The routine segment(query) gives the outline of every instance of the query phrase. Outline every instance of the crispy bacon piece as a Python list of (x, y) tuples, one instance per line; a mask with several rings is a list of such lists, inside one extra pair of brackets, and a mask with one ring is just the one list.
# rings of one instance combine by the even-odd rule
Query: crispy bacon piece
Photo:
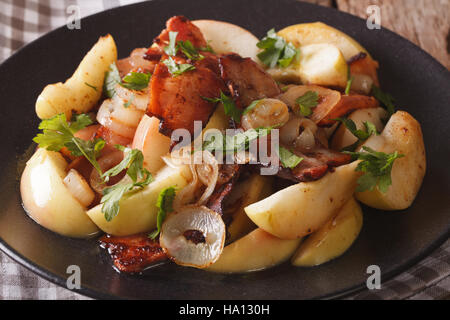
[(314, 152), (306, 155), (296, 152), (297, 156), (304, 158), (296, 167), (292, 169), (279, 167), (280, 169), (277, 175), (281, 178), (297, 182), (304, 182), (317, 180), (327, 173), (332, 168), (346, 164), (351, 161), (351, 157), (352, 156), (335, 151), (321, 148)]
[(355, 75), (358, 74), (363, 74), (368, 76), (372, 78), (375, 85), (379, 86), (377, 71), (379, 65), (378, 62), (369, 57), (366, 53), (362, 52), (354, 56), (349, 59), (348, 64), (350, 67), (351, 74)]
[(204, 67), (209, 69), (214, 72), (214, 73), (220, 77), (221, 76), (221, 72), (219, 64), (219, 57), (216, 55), (212, 53), (208, 52), (201, 52), (201, 53), (204, 57), (203, 59), (195, 61), (195, 66), (198, 67)]
[(169, 41), (169, 31), (178, 32), (177, 37), (177, 41), (184, 41), (188, 40), (197, 48), (207, 47), (207, 43), (202, 34), (199, 28), (193, 24), (190, 20), (183, 16), (175, 16), (166, 21), (166, 29), (161, 32), (161, 33), (154, 41), (159, 47), (163, 48)]
[(215, 107), (214, 103), (209, 102), (201, 97), (218, 97), (223, 87), (223, 82), (209, 69), (200, 67), (177, 76), (172, 76), (169, 72), (167, 68), (163, 63), (159, 63), (156, 68), (150, 83), (150, 99), (147, 111), (149, 115), (158, 117), (161, 121), (160, 126), (160, 132), (165, 135), (170, 136), (173, 130), (180, 128), (185, 128), (192, 134), (194, 130), (194, 121), (199, 120), (205, 126)]
[(220, 56), (219, 63), (222, 77), (229, 89), (238, 107), (244, 108), (251, 104), (252, 101), (260, 99), (273, 97), (281, 93), (281, 92), (278, 86), (271, 76), (264, 71), (258, 64), (249, 58), (243, 58), (237, 54), (228, 54)]
[(212, 210), (222, 215), (224, 211), (224, 203), (227, 198), (232, 190), (239, 177), (242, 170), (243, 166), (238, 164), (225, 164), (220, 166), (219, 171), (219, 176), (216, 188), (209, 200), (206, 206)]
[(145, 234), (131, 235), (133, 236), (119, 237), (107, 235), (100, 238), (100, 246), (108, 251), (113, 260), (115, 266), (119, 271), (129, 273), (135, 273), (143, 271), (145, 268), (154, 263), (166, 259), (166, 255), (158, 242), (152, 240)]
[(370, 108), (374, 108), (379, 106), (379, 102), (373, 97), (362, 95), (353, 94), (349, 95), (342, 95), (340, 99), (337, 103), (333, 105), (329, 104), (319, 104), (317, 107), (313, 108), (313, 113), (310, 118), (320, 126), (332, 126), (335, 122), (333, 119), (344, 116), (350, 113), (355, 110), (359, 109)]

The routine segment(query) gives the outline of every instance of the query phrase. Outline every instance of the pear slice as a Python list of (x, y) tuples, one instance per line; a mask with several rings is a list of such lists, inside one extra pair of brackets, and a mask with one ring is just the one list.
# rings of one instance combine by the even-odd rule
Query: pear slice
[(299, 47), (300, 53), (298, 61), (285, 68), (277, 67), (268, 69), (268, 73), (276, 80), (284, 83), (289, 82), (327, 86), (345, 87), (347, 82), (348, 72), (348, 66), (344, 57), (338, 48), (334, 44), (312, 44)]
[(389, 153), (396, 151), (405, 156), (396, 160), (395, 161), (391, 172), (392, 184), (385, 194), (376, 188), (372, 191), (368, 191), (356, 193), (356, 198), (360, 201), (368, 206), (384, 210), (402, 210), (408, 208), (414, 200), (421, 186), (426, 170), (426, 159), (424, 143), (421, 128), (419, 122), (408, 113), (404, 111), (397, 111), (390, 119), (386, 125), (380, 136), (372, 136), (363, 145), (382, 152)]
[[(373, 108), (359, 109), (351, 113), (347, 118), (354, 122), (358, 130), (363, 130), (365, 127), (363, 123), (367, 121), (374, 124), (378, 132), (382, 131), (384, 127), (382, 120), (387, 117), (387, 111), (383, 108), (379, 107), (377, 108)], [(355, 143), (358, 139), (347, 129), (345, 125), (340, 124), (338, 128), (335, 132), (332, 138), (331, 143), (331, 148), (335, 150), (340, 150)]]
[(238, 54), (243, 57), (248, 57), (259, 63), (259, 59), (257, 57), (259, 50), (256, 44), (260, 40), (247, 30), (239, 26), (226, 22), (211, 20), (196, 20), (192, 23), (197, 26), (201, 31), (204, 37), (215, 52), (220, 54), (233, 52)]
[(301, 241), (301, 239), (289, 240), (283, 240), (279, 239), (259, 228), (258, 228), (242, 238), (225, 247), (219, 259), (213, 264), (209, 266), (206, 270), (215, 272), (228, 273), (248, 272), (265, 269), (281, 263), (289, 259), (296, 249)]
[(356, 187), (356, 183), (359, 173), (354, 171), (359, 161), (356, 161), (349, 164), (337, 167), (334, 172), (328, 173), (319, 180), (310, 182), (302, 182), (291, 186), (277, 192), (265, 199), (246, 207), (245, 210), (250, 219), (260, 228), (282, 239), (294, 239), (303, 237), (317, 230), (332, 217), (337, 214), (339, 210), (352, 196)]
[(110, 34), (101, 38), (98, 41), (85, 56), (71, 77), (66, 82), (47, 85), (38, 97), (35, 106), (38, 117), (42, 119), (47, 119), (61, 113), (65, 113), (67, 119), (70, 119), (72, 111), (79, 113), (85, 113), (89, 111), (96, 105), (102, 94), (105, 73), (108, 71), (110, 64), (117, 60), (117, 49), (113, 38)]
[(39, 148), (27, 163), (26, 167), (22, 175), (20, 187), (23, 204), (29, 216), (39, 224), (48, 229), (65, 236), (83, 238), (91, 236), (99, 231), (86, 214), (86, 209), (72, 195), (64, 183), (64, 179), (66, 175), (67, 162), (60, 153)]
[(292, 264), (296, 266), (303, 266), (307, 267), (320, 265), (333, 259), (343, 254), (352, 244), (358, 236), (362, 227), (363, 219), (362, 211), (360, 206), (354, 198), (351, 198), (340, 210), (337, 216), (330, 220), (318, 230), (306, 239), (301, 245), (291, 260)]
[(342, 53), (346, 61), (361, 52), (368, 54), (367, 50), (351, 37), (339, 30), (321, 22), (316, 22), (314, 23), (306, 23), (289, 26), (279, 31), (277, 34), (297, 47), (313, 44), (323, 43), (335, 45)]
[(137, 191), (130, 195), (121, 199), (120, 204), (120, 210), (117, 216), (108, 222), (105, 218), (103, 212), (101, 211), (102, 205), (98, 205), (87, 212), (88, 215), (92, 220), (102, 231), (115, 236), (125, 236), (153, 230), (156, 226), (156, 221), (158, 210), (156, 203), (159, 193), (167, 187), (174, 186), (181, 189), (191, 181), (192, 177), (191, 172), (188, 166), (185, 165), (174, 168), (166, 166), (159, 171), (152, 182), (142, 190)]
[(262, 176), (258, 174), (253, 174), (251, 177), (236, 186), (232, 191), (226, 203), (233, 203), (238, 202), (239, 206), (232, 216), (232, 220), (227, 229), (228, 232), (227, 243), (231, 243), (245, 235), (256, 228), (255, 224), (249, 219), (245, 212), (244, 208), (249, 205), (267, 197), (272, 193), (272, 179), (268, 176)]

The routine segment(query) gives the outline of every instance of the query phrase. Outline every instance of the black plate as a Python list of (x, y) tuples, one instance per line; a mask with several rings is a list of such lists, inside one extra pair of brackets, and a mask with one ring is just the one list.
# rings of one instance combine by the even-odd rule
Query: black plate
[[(0, 248), (14, 259), (44, 278), (64, 286), (67, 266), (74, 264), (81, 267), (82, 283), (81, 293), (93, 297), (147, 298), (234, 299), (292, 299), (342, 296), (364, 288), (367, 277), (366, 268), (373, 263), (381, 267), (383, 282), (405, 270), (423, 258), (449, 237), (450, 197), (450, 143), (450, 73), (426, 53), (408, 41), (387, 30), (367, 30), (365, 21), (335, 10), (293, 1), (232, 0), (226, 1), (197, 0), (193, 1), (178, 0), (164, 1), (157, 0), (107, 11), (82, 19), (81, 30), (71, 31), (63, 27), (50, 33), (25, 47), (0, 66), (0, 124), (2, 140), (0, 178)], [(26, 216), (22, 208), (18, 185), (21, 168), (18, 163), (37, 131), (38, 120), (34, 112), (35, 99), (46, 84), (60, 81), (70, 76), (75, 67), (100, 35), (111, 33), (117, 42), (120, 56), (125, 56), (135, 47), (148, 46), (164, 26), (166, 18), (180, 13), (192, 19), (214, 19), (232, 22), (250, 30), (260, 37), (271, 27), (279, 28), (303, 22), (322, 21), (342, 30), (363, 44), (380, 63), (380, 77), (382, 86), (396, 97), (399, 105), (419, 120), (423, 128), (428, 161), (427, 173), (421, 190), (412, 207), (402, 212), (382, 212), (366, 208), (364, 226), (361, 234), (351, 249), (340, 258), (316, 268), (296, 268), (286, 264), (269, 270), (243, 275), (221, 275), (170, 265), (156, 267), (142, 277), (122, 275), (115, 272), (94, 241), (68, 239), (43, 229)]]

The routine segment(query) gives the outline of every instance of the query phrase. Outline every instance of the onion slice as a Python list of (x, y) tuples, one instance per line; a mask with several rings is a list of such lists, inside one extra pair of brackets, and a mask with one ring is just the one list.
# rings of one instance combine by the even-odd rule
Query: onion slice
[(226, 230), (224, 222), (219, 214), (203, 206), (186, 206), (181, 211), (170, 214), (163, 223), (160, 238), (160, 244), (167, 254), (169, 258), (179, 265), (200, 268), (206, 268), (218, 259), (223, 250)]
[(84, 207), (88, 207), (91, 204), (95, 197), (95, 195), (93, 191), (90, 187), (86, 180), (79, 174), (77, 170), (71, 168), (63, 181), (65, 185), (74, 198), (78, 200)]

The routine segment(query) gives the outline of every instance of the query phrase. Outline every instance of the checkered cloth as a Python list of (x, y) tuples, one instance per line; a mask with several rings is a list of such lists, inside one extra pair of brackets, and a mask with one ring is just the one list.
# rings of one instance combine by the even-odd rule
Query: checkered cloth
[[(89, 15), (107, 9), (140, 1), (140, 0), (6, 0), (0, 0), (0, 62), (8, 57), (19, 48), (43, 34), (66, 23), (70, 13), (66, 9), (71, 5), (79, 5), (81, 16)], [(447, 242), (416, 266), (392, 280), (382, 284), (381, 289), (361, 292), (349, 299), (439, 299), (448, 298), (450, 294), (450, 239)], [(0, 299), (89, 299), (44, 280), (13, 261), (4, 254), (0, 252)]]

